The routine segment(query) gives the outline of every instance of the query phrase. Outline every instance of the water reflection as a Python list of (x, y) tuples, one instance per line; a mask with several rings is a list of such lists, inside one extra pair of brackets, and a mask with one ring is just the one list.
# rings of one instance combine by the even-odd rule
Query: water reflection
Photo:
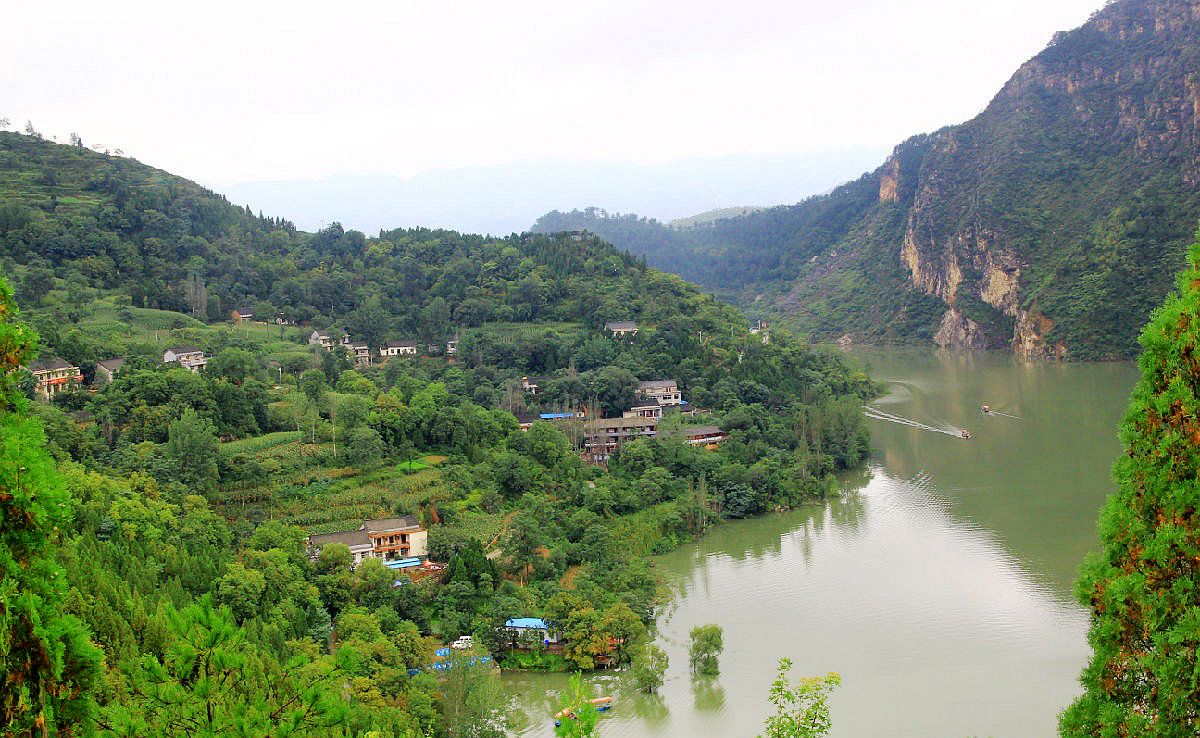
[[(874, 450), (869, 466), (844, 477), (841, 497), (792, 512), (721, 525), (699, 542), (660, 559), (658, 567), (678, 594), (658, 620), (658, 641), (672, 660), (660, 698), (637, 694), (621, 675), (595, 675), (598, 693), (620, 693), (616, 707), (602, 719), (602, 736), (752, 736), (761, 732), (770, 680), (781, 655), (795, 660), (795, 676), (839, 671), (845, 680), (833, 698), (834, 736), (1052, 736), (1056, 714), (1076, 693), (1076, 674), (1086, 658), (1086, 614), (1070, 597), (1071, 580), (1083, 553), (1094, 544), (1096, 512), (1110, 487), (1107, 470), (1119, 449), (1113, 433), (1135, 373), (1129, 365), (1022, 366), (1005, 357), (887, 353), (872, 356), (876, 375), (890, 382), (891, 394), (880, 400), (898, 414), (968, 427), (976, 433), (972, 442), (872, 420)], [(546, 695), (566, 682), (561, 675), (505, 675), (518, 704), (537, 716), (519, 735), (550, 736), (554, 698)], [(710, 684), (693, 679), (687, 668), (688, 630), (704, 623), (719, 623), (726, 633), (721, 676)], [(1026, 418), (1023, 422), (980, 416), (979, 405), (986, 401)]]
[(692, 679), (692, 689), (694, 697), (694, 707), (697, 712), (722, 712), (725, 706), (725, 690), (721, 685), (718, 677), (695, 675)]

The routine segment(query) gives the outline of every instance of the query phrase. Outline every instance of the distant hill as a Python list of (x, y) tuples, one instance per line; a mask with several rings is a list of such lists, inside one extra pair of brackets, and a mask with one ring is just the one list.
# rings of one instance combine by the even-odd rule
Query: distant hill
[(904, 141), (879, 168), (824, 195), (679, 232), (627, 215), (616, 221), (585, 212), (539, 220), (538, 229), (564, 222), (592, 230), (660, 267), (676, 271), (751, 308), (784, 316), (820, 337), (847, 334), (864, 341), (935, 341), (944, 346), (1013, 347), (1019, 354), (1112, 357), (1134, 354), (1138, 330), (1171, 286), (1200, 215), (1200, 0), (1115, 0), (1074, 31), (1059, 33), (1045, 50), (1021, 67), (980, 115), (968, 122)]
[[(315, 233), (298, 230), (289, 221), (258, 216), (189, 181), (135, 161), (13, 133), (0, 133), (0, 270), (16, 288), (19, 301), (40, 330), (48, 348), (78, 362), (108, 357), (116, 348), (94, 331), (79, 330), (91, 313), (101, 310), (106, 320), (153, 315), (164, 328), (186, 328), (189, 316), (207, 322), (227, 322), (233, 309), (250, 309), (260, 318), (341, 327), (373, 346), (382, 340), (412, 337), (433, 340), (484, 326), (539, 324), (560, 332), (565, 323), (598, 333), (606, 321), (639, 320), (649, 347), (658, 339), (674, 346), (640, 353), (646, 374), (669, 371), (680, 380), (707, 370), (703, 363), (681, 368), (675, 344), (690, 345), (692, 336), (708, 335), (712, 346), (749, 342), (747, 318), (676, 276), (645, 267), (645, 263), (599, 239), (527, 234), (498, 238), (419, 228), (386, 230), (373, 239), (335, 223)], [(537, 340), (504, 343), (487, 357), (492, 364), (515, 347), (532, 355), (515, 362), (533, 372), (556, 366), (562, 358), (542, 333)]]
[(680, 218), (670, 221), (668, 225), (673, 228), (684, 229), (704, 225), (717, 220), (747, 215), (764, 209), (758, 206), (746, 206), (738, 207), (734, 206), (709, 210), (689, 217)]

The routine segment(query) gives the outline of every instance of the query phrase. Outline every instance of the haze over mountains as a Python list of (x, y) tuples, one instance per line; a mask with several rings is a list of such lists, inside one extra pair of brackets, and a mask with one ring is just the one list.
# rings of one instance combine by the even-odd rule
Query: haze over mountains
[(641, 212), (666, 221), (729, 205), (787, 205), (828, 190), (874, 166), (887, 150), (867, 145), (858, 148), (775, 155), (749, 155), (687, 159), (659, 165), (607, 162), (575, 162), (563, 160), (520, 161), (483, 167), (430, 171), (407, 178), (390, 175), (342, 175), (316, 180), (246, 182), (216, 189), (225, 193), (231, 201), (267, 213), (286, 213), (295, 217), (298, 227), (314, 230), (335, 221), (370, 234), (399, 224), (456, 229), (465, 232), (504, 234), (523, 231), (549, 209), (569, 209), (581, 204), (598, 203), (612, 210)]
[(758, 311), (784, 316), (817, 335), (871, 341), (936, 341), (939, 345), (977, 348), (1010, 346), (1023, 355), (1126, 356), (1135, 352), (1137, 331), (1171, 286), (1200, 216), (1200, 119), (1200, 3), (1195, 0), (1117, 0), (1076, 30), (1058, 34), (1044, 51), (1022, 66), (981, 114), (969, 122), (905, 140), (873, 173), (796, 206), (774, 208), (692, 229), (673, 231), (653, 222), (589, 211), (548, 214), (536, 229), (588, 228), (664, 268), (675, 270)]

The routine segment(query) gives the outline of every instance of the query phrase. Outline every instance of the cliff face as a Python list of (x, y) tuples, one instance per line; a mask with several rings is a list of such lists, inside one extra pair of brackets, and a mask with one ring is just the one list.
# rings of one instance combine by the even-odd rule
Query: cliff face
[(937, 342), (948, 346), (1010, 348), (1022, 356), (1099, 358), (1134, 355), (1138, 330), (1170, 288), (1200, 221), (1200, 0), (1116, 0), (1074, 31), (1057, 34), (1050, 46), (1019, 69), (976, 119), (903, 142), (880, 168), (821, 197), (681, 231), (648, 225), (635, 234), (614, 221), (580, 216), (565, 226), (590, 229), (662, 268), (679, 272), (758, 313), (769, 313), (827, 340), (850, 333), (861, 342)]
[[(1050, 268), (1054, 250), (1081, 236), (1088, 241), (1090, 225), (1125, 205), (1127, 195), (1155, 177), (1170, 181), (1192, 201), (1185, 208), (1194, 214), (1196, 185), (1200, 180), (1200, 74), (1195, 42), (1200, 36), (1200, 2), (1173, 0), (1130, 0), (1109, 5), (1079, 30), (1057, 35), (1050, 47), (1020, 68), (981, 115), (966, 124), (939, 132), (922, 162), (899, 253), (910, 286), (941, 300), (947, 307), (936, 337), (957, 346), (1006, 342), (1024, 356), (1061, 356), (1067, 351), (1066, 336), (1055, 336), (1053, 316), (1036, 306), (1034, 278), (1087, 280), (1086, 258), (1079, 274), (1054, 274)], [(1011, 321), (1012, 335), (979, 337), (979, 331), (958, 330), (964, 319), (954, 306), (962, 295), (970, 295)], [(881, 196), (895, 190), (893, 169), (886, 163), (878, 172)], [(1077, 202), (1056, 213), (1053, 206), (1063, 198), (1054, 189), (1070, 188)], [(1126, 244), (1127, 252), (1160, 250), (1169, 243)], [(1128, 323), (1139, 327), (1145, 316), (1128, 310)], [(1179, 237), (1185, 240), (1193, 225), (1186, 217)], [(1166, 287), (1162, 283), (1143, 285), (1159, 293)]]

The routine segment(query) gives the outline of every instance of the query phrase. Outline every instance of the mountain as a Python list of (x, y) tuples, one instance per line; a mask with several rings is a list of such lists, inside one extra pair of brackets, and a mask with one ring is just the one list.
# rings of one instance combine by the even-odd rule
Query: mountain
[(688, 159), (659, 164), (549, 160), (516, 161), (493, 165), (423, 172), (408, 178), (387, 174), (341, 175), (324, 179), (233, 183), (219, 188), (235, 203), (249, 204), (255, 211), (294, 213), (298, 227), (315, 230), (335, 221), (370, 234), (399, 223), (501, 235), (524, 231), (540, 213), (582, 202), (599, 203), (610, 209), (639, 209), (665, 219), (680, 217), (734, 201), (770, 204), (788, 202), (825, 190), (880, 159), (887, 147), (865, 146), (852, 149), (820, 150), (797, 154), (745, 155)]
[(953, 347), (1009, 347), (1023, 356), (1121, 357), (1135, 353), (1138, 328), (1171, 287), (1200, 214), (1200, 0), (1116, 0), (1078, 29), (1057, 34), (1047, 48), (1020, 68), (977, 118), (902, 142), (881, 167), (822, 196), (683, 231), (583, 211), (547, 216), (535, 228), (587, 228), (636, 253), (645, 254), (650, 264), (677, 271), (757, 312), (778, 315), (821, 337), (849, 335), (858, 341), (930, 341)]

